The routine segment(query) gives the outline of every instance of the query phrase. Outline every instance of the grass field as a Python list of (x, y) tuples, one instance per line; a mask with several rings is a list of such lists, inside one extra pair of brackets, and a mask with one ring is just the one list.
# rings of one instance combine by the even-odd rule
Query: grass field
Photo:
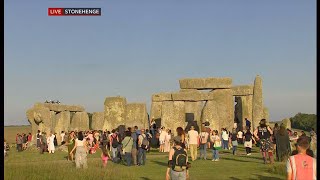
[[(41, 155), (37, 150), (29, 150), (18, 153), (13, 147), (9, 152), (9, 156), (5, 158), (4, 165), (4, 178), (10, 180), (37, 179), (41, 180), (46, 179), (103, 179), (122, 179), (161, 180), (165, 179), (165, 175), (168, 157), (168, 153), (160, 153), (155, 150), (147, 154), (147, 161), (146, 166), (135, 167), (137, 166), (128, 167), (121, 164), (115, 164), (109, 161), (106, 168), (102, 168), (100, 158), (100, 152), (88, 155), (88, 169), (77, 170), (74, 163), (66, 160), (67, 153), (62, 151), (56, 151), (54, 155), (46, 153)], [(191, 162), (190, 175), (190, 180), (204, 180), (208, 179), (227, 180), (238, 180), (271, 179), (278, 180), (285, 179), (285, 164), (277, 162), (273, 165), (267, 164), (263, 164), (261, 156), (257, 148), (255, 147), (251, 156), (246, 156), (243, 146), (239, 144), (237, 156), (233, 156), (231, 151), (220, 151), (220, 162), (213, 162), (210, 160), (198, 160)], [(16, 132), (23, 132), (19, 127), (5, 127), (5, 138), (12, 142), (9, 137), (13, 135), (13, 143)], [(208, 158), (212, 157), (211, 151), (208, 151)], [(27, 133), (29, 129), (26, 127), (22, 127)]]

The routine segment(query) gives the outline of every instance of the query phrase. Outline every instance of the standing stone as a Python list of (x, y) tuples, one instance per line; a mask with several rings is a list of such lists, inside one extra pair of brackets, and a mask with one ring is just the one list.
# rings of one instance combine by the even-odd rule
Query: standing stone
[(161, 120), (162, 112), (162, 102), (152, 102), (151, 105), (151, 111), (150, 118), (151, 116), (150, 120), (155, 120), (155, 121), (159, 119)]
[(124, 125), (125, 123), (125, 111), (126, 103), (126, 98), (118, 96), (119, 97), (108, 97), (105, 99), (104, 106), (104, 114), (105, 122), (103, 128), (103, 129), (107, 129), (111, 131), (112, 129), (116, 128), (120, 125)]
[[(202, 127), (200, 126), (201, 120), (201, 114), (203, 105), (203, 101), (194, 102), (190, 102), (186, 101), (185, 104), (185, 112), (186, 116), (189, 114), (193, 114), (194, 119), (192, 120), (195, 121), (196, 121), (198, 125), (198, 127)], [(186, 120), (190, 120), (188, 118), (190, 117), (186, 117)]]
[(184, 102), (182, 101), (164, 101), (162, 105), (162, 113), (161, 126), (163, 126), (167, 128), (167, 129), (171, 129), (171, 132), (175, 134), (173, 135), (176, 135), (176, 129), (177, 127), (181, 127), (184, 129), (186, 125), (185, 120), (185, 109)]
[(73, 117), (72, 117), (70, 126), (71, 130), (73, 130), (84, 131), (89, 130), (89, 117), (87, 112), (76, 112)]
[(65, 131), (65, 132), (69, 130), (71, 118), (70, 117), (70, 112), (68, 111), (63, 111), (57, 114), (56, 115), (55, 120), (56, 118), (55, 128), (55, 132), (59, 134), (62, 132), (60, 131)]
[(50, 111), (50, 115), (51, 123), (50, 128), (52, 133), (59, 133), (55, 131), (56, 120), (55, 115), (56, 117), (56, 113), (54, 111)]
[(223, 128), (227, 128), (228, 130), (232, 130), (234, 121), (234, 106), (233, 93), (231, 89), (217, 89), (210, 92), (213, 98), (213, 100), (207, 101), (203, 110), (202, 115), (202, 122), (209, 121), (210, 125), (212, 128), (220, 131), (222, 127)]
[(144, 103), (131, 103), (126, 105), (126, 111), (125, 126), (127, 127), (131, 127), (138, 126), (139, 129), (146, 128), (148, 128), (148, 117), (147, 113), (146, 104)]
[(269, 124), (270, 121), (269, 116), (269, 109), (266, 107), (265, 106), (263, 110), (264, 114), (263, 118), (266, 119), (267, 124)]
[(260, 121), (264, 115), (263, 112), (263, 105), (262, 88), (262, 80), (260, 76), (258, 75), (257, 75), (254, 81), (253, 101), (253, 113), (252, 126), (254, 129), (258, 126)]
[(28, 109), (26, 113), (27, 118), (31, 126), (32, 140), (33, 144), (37, 143), (36, 142), (36, 135), (38, 128), (38, 123), (37, 125), (34, 119), (34, 109), (32, 108), (30, 109)]
[(39, 124), (39, 130), (43, 132), (46, 132), (47, 134), (51, 132), (52, 121), (51, 114), (49, 108), (48, 108), (41, 106), (35, 106), (34, 109), (34, 119), (37, 124)]
[(214, 128), (212, 129), (217, 130), (220, 132), (220, 130), (219, 115), (217, 104), (217, 102), (210, 100), (211, 101), (206, 101), (203, 108), (202, 112), (201, 121), (202, 123), (208, 121), (210, 124), (210, 128)]
[(291, 130), (291, 122), (289, 118), (286, 118), (282, 120), (282, 122), (286, 128), (287, 128)]
[(244, 112), (244, 106), (243, 108), (244, 102), (245, 100), (241, 97), (236, 96), (235, 99), (236, 104), (235, 107), (235, 119), (237, 119), (239, 121), (237, 125), (237, 129), (238, 128), (242, 130), (244, 125), (244, 121), (243, 123), (244, 117), (243, 118)]
[(103, 131), (106, 129), (103, 129), (104, 123), (104, 112), (93, 112), (92, 119), (92, 121), (90, 129), (95, 130), (103, 130)]

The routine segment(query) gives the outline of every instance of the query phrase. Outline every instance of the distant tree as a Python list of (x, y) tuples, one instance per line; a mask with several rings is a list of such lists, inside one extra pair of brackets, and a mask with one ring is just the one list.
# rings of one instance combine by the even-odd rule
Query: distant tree
[(314, 114), (308, 114), (300, 113), (299, 111), (299, 113), (295, 115), (296, 116), (290, 118), (292, 128), (299, 129), (307, 131), (310, 131), (311, 129), (312, 128), (317, 129), (317, 116)]

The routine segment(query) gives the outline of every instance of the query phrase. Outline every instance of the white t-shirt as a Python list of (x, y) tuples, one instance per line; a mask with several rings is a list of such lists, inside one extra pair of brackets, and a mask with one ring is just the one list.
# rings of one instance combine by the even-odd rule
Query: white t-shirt
[(168, 133), (166, 131), (162, 131), (160, 134), (159, 141), (165, 141), (165, 139)]
[(229, 136), (227, 132), (226, 131), (222, 131), (222, 139), (224, 140), (228, 140), (229, 138)]
[(240, 131), (238, 133), (238, 138), (242, 139), (243, 137), (243, 133), (244, 132)]
[(199, 135), (197, 131), (193, 130), (189, 130), (191, 131), (188, 131), (189, 143), (190, 144), (198, 144), (198, 139)]

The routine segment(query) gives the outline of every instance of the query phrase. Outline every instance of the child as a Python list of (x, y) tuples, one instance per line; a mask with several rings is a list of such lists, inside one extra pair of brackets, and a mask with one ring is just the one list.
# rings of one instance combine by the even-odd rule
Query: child
[(102, 148), (101, 159), (102, 159), (103, 167), (106, 167), (108, 159), (110, 158), (110, 154), (107, 148), (103, 147), (105, 148)]

